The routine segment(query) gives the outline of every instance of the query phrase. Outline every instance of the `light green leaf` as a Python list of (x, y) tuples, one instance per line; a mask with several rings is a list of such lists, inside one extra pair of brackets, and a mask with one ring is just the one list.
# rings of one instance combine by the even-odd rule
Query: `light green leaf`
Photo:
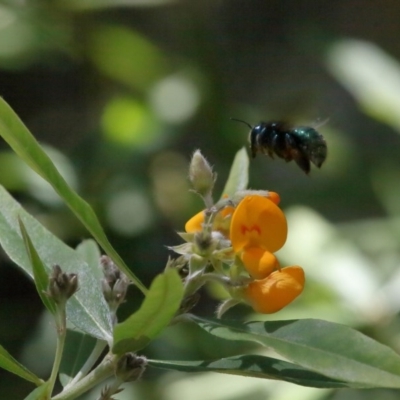
[(0, 346), (0, 367), (16, 375), (17, 375), (26, 380), (32, 382), (38, 386), (44, 382), (42, 380), (30, 371), (11, 356), (4, 347)]
[(35, 171), (44, 179), (48, 182), (93, 236), (106, 252), (126, 275), (131, 279), (144, 294), (147, 290), (141, 282), (127, 266), (109, 242), (92, 208), (67, 184), (65, 180), (58, 171), (49, 157), (43, 150), (27, 128), (7, 103), (0, 97), (0, 134), (16, 153), (22, 159)]
[(139, 310), (133, 314), (125, 321), (115, 326), (114, 331), (114, 345), (112, 349), (113, 353), (120, 354), (132, 351), (136, 351), (144, 347), (161, 332), (164, 328), (168, 326), (171, 320), (179, 309), (183, 296), (183, 286), (177, 271), (173, 269), (169, 269), (155, 278)]
[(76, 250), (79, 255), (88, 265), (93, 275), (100, 281), (104, 276), (100, 261), (101, 253), (99, 248), (96, 242), (92, 239), (88, 239), (83, 241), (77, 246)]
[(49, 392), (48, 394), (49, 388), (49, 382), (46, 382), (40, 386), (32, 391), (24, 400), (48, 400), (49, 398)]
[(53, 299), (52, 299), (45, 293), (48, 289), (49, 277), (45, 267), (36, 250), (21, 219), (18, 218), (19, 225), (24, 242), (26, 250), (30, 259), (33, 272), (34, 280), (36, 287), (38, 293), (43, 303), (50, 312), (53, 316), (56, 312), (56, 305)]
[(239, 355), (237, 356), (210, 361), (205, 360), (199, 361), (176, 361), (148, 360), (148, 364), (153, 367), (179, 371), (184, 372), (215, 372), (241, 376), (280, 380), (293, 383), (304, 386), (320, 388), (342, 388), (349, 387), (347, 383), (331, 379), (315, 372), (310, 371), (292, 363), (264, 356), (256, 355)]
[(58, 264), (65, 273), (78, 273), (79, 289), (75, 295), (71, 297), (67, 303), (67, 317), (76, 327), (90, 335), (107, 341), (111, 340), (112, 327), (109, 310), (101, 290), (100, 282), (96, 279), (86, 263), (78, 256), (77, 252), (67, 246), (47, 230), (36, 220), (25, 211), (7, 192), (4, 188), (0, 186), (0, 244), (9, 257), (13, 261), (32, 277), (33, 273), (31, 263), (25, 248), (24, 241), (21, 236), (18, 220), (21, 219), (33, 244), (49, 275), (53, 265)]
[(222, 196), (226, 195), (232, 197), (237, 191), (241, 191), (247, 189), (248, 181), (249, 158), (246, 150), (243, 146), (243, 148), (237, 152), (232, 165), (229, 176), (222, 193)]
[(243, 324), (218, 320), (208, 320), (190, 315), (190, 319), (197, 323), (201, 328), (214, 335), (225, 339), (254, 341), (273, 349), (279, 354), (289, 360), (307, 369), (315, 371), (331, 378), (350, 383), (353, 387), (373, 387), (400, 388), (400, 356), (389, 348), (346, 326), (321, 320), (312, 319), (262, 322), (250, 322)]

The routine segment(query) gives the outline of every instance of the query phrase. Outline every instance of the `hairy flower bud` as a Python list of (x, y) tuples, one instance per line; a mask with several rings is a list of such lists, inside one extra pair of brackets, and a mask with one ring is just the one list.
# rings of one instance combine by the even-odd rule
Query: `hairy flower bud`
[(208, 197), (211, 195), (215, 180), (216, 177), (212, 170), (210, 165), (201, 153), (200, 150), (196, 150), (193, 155), (190, 163), (189, 172), (189, 178), (195, 191), (204, 197)]

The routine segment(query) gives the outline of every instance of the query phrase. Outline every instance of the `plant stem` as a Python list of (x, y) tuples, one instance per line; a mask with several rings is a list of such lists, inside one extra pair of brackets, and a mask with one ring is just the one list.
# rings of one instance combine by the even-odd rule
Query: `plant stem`
[(76, 375), (64, 388), (64, 390), (68, 390), (69, 388), (73, 386), (85, 376), (90, 370), (98, 359), (107, 344), (106, 342), (101, 340), (97, 340), (96, 344), (87, 360), (80, 370)]
[(63, 352), (66, 336), (66, 316), (65, 303), (61, 306), (57, 307), (57, 311), (55, 315), (56, 320), (57, 334), (57, 341), (55, 357), (52, 369), (51, 375), (48, 382), (48, 393), (52, 393), (59, 370)]
[(85, 377), (83, 378), (72, 387), (66, 390), (55, 396), (52, 400), (71, 400), (75, 399), (79, 396), (92, 388), (109, 377), (113, 375), (114, 371), (114, 357), (110, 355), (107, 355), (100, 365)]

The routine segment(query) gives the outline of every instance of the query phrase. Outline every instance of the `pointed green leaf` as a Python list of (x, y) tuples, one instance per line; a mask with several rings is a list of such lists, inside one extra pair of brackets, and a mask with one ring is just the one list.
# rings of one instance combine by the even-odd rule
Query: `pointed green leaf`
[(214, 335), (225, 339), (254, 341), (273, 349), (279, 354), (289, 360), (308, 369), (313, 370), (331, 378), (350, 383), (356, 387), (373, 387), (400, 388), (400, 356), (388, 347), (381, 344), (347, 326), (316, 319), (258, 322), (249, 322), (244, 324), (219, 320), (208, 320), (190, 315), (190, 319), (197, 323), (201, 328)]
[(177, 271), (173, 269), (169, 269), (155, 278), (139, 310), (133, 314), (125, 321), (115, 326), (114, 331), (114, 345), (112, 349), (113, 353), (120, 354), (132, 351), (136, 351), (144, 347), (166, 327), (179, 309), (183, 296), (183, 285)]
[(56, 312), (56, 305), (53, 299), (50, 298), (46, 293), (48, 287), (49, 279), (48, 274), (45, 267), (36, 250), (33, 245), (33, 244), (21, 219), (18, 218), (19, 225), (24, 242), (26, 250), (30, 259), (33, 272), (34, 280), (36, 287), (38, 293), (43, 303), (50, 312), (50, 313), (55, 314)]
[(184, 372), (215, 372), (241, 376), (268, 379), (280, 380), (293, 383), (304, 386), (320, 388), (342, 388), (349, 387), (347, 383), (331, 379), (315, 372), (310, 371), (292, 363), (264, 356), (256, 355), (240, 355), (211, 361), (204, 360), (200, 361), (174, 361), (148, 360), (148, 364), (153, 367), (179, 371)]
[(98, 219), (93, 210), (67, 183), (58, 171), (49, 157), (43, 150), (27, 128), (7, 103), (0, 97), (0, 134), (16, 153), (22, 159), (36, 172), (44, 179), (48, 182), (93, 236), (106, 252), (126, 275), (131, 279), (144, 294), (147, 290), (141, 282), (126, 265), (107, 239)]
[(222, 196), (226, 195), (231, 197), (238, 191), (247, 189), (248, 181), (249, 158), (246, 150), (243, 146), (243, 148), (237, 152), (232, 165), (229, 176), (222, 193)]
[(108, 306), (102, 293), (100, 283), (93, 275), (87, 264), (78, 256), (77, 252), (67, 246), (47, 230), (36, 220), (25, 211), (7, 192), (4, 188), (0, 186), (0, 244), (9, 257), (28, 274), (32, 277), (33, 273), (31, 264), (20, 231), (18, 219), (22, 221), (28, 233), (33, 245), (46, 268), (48, 275), (54, 264), (59, 264), (64, 272), (71, 273), (78, 273), (79, 289), (67, 302), (67, 317), (76, 327), (90, 335), (107, 341), (111, 341), (112, 325)]
[(26, 380), (32, 382), (38, 386), (44, 382), (42, 380), (30, 371), (11, 356), (4, 347), (0, 346), (0, 367), (16, 375), (17, 375)]

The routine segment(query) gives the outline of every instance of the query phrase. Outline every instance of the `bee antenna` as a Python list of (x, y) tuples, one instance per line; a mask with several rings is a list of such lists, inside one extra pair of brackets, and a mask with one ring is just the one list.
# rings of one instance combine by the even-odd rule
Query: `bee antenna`
[(248, 122), (238, 119), (234, 118), (230, 118), (230, 120), (235, 121), (242, 123), (246, 125), (251, 129), (253, 129), (253, 128)]

